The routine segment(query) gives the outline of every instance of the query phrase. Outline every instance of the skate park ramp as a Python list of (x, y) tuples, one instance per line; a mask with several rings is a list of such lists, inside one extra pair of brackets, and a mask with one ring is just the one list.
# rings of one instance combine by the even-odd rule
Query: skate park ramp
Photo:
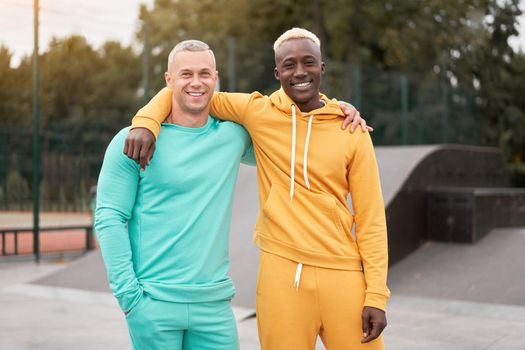
[[(426, 146), (376, 147), (376, 153), (380, 171), (389, 232), (389, 254), (391, 263), (402, 262), (393, 268), (389, 282), (394, 286), (393, 291), (404, 283), (397, 283), (407, 276), (412, 276), (411, 282), (417, 283), (419, 276), (426, 276), (426, 272), (435, 269), (434, 275), (448, 275), (448, 270), (439, 268), (440, 257), (447, 257), (447, 247), (451, 246), (455, 253), (447, 258), (448, 263), (441, 266), (457, 269), (455, 279), (447, 282), (469, 281), (469, 275), (479, 278), (483, 275), (481, 268), (486, 265), (479, 264), (488, 248), (482, 245), (450, 245), (446, 243), (425, 243), (425, 191), (431, 186), (465, 186), (508, 187), (508, 181), (503, 171), (503, 159), (496, 149), (467, 146), (443, 145)], [(252, 242), (253, 230), (258, 210), (256, 169), (242, 165), (240, 170), (235, 192), (230, 244), (231, 272), (237, 290), (233, 305), (254, 309), (258, 259), (258, 249)], [(106, 276), (100, 253), (95, 251), (79, 259), (65, 268), (32, 282), (36, 284), (99, 291), (108, 291)], [(482, 242), (496, 241), (501, 243), (501, 249), (511, 249), (516, 244), (523, 247), (525, 232), (518, 230), (501, 233), (496, 230), (484, 238)], [(471, 295), (468, 288), (459, 290), (451, 297), (468, 300)], [(522, 304), (523, 300), (510, 293), (502, 302)], [(507, 268), (509, 279), (513, 269), (523, 265), (524, 261), (513, 261)], [(405, 264), (403, 259), (412, 253), (421, 255), (413, 263)], [(475, 300), (485, 301), (483, 287)], [(511, 258), (503, 254), (494, 257), (497, 261)], [(433, 264), (424, 264), (426, 257), (434, 257)], [(418, 295), (424, 295), (424, 290), (407, 290)], [(525, 284), (516, 289), (525, 296)], [(448, 297), (447, 293), (440, 293), (438, 287), (436, 297)], [(494, 235), (509, 237), (500, 242)], [(461, 270), (460, 266), (471, 266), (471, 269)], [(509, 283), (507, 279), (500, 279), (501, 283)], [(425, 287), (434, 288), (430, 281)], [(499, 274), (493, 270), (495, 278)]]

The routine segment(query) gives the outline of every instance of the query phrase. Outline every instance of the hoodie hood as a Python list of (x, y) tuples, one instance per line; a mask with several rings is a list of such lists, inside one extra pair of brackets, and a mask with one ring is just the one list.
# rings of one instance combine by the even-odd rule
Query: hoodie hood
[[(321, 93), (319, 95), (320, 100), (324, 102), (325, 105), (320, 108), (311, 111), (301, 111), (297, 105), (284, 91), (282, 87), (270, 95), (271, 102), (281, 111), (288, 116), (292, 116), (292, 105), (294, 105), (296, 110), (297, 116), (307, 118), (311, 115), (315, 115), (314, 123), (323, 120), (334, 119), (345, 116), (338, 104), (337, 100), (333, 99), (331, 100)], [(304, 117), (302, 112), (306, 113)]]

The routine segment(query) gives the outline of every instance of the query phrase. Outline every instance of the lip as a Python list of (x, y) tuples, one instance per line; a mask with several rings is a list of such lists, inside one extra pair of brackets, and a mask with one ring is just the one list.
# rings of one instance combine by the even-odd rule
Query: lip
[(188, 91), (186, 91), (186, 94), (190, 96), (191, 97), (197, 98), (201, 97), (205, 95), (205, 92)]
[(310, 81), (296, 82), (291, 82), (290, 85), (295, 88), (298, 89), (307, 89), (311, 87), (313, 83), (313, 80), (308, 80)]

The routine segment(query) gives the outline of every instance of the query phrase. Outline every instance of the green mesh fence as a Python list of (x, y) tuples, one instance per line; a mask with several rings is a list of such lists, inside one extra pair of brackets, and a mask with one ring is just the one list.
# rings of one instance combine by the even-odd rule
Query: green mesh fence
[[(470, 92), (459, 90), (447, 83), (417, 76), (366, 68), (353, 67), (327, 62), (327, 71), (323, 79), (322, 91), (329, 96), (352, 102), (375, 130), (372, 134), (375, 145), (410, 145), (443, 143), (480, 144), (479, 110), (476, 96)], [(92, 189), (96, 184), (105, 149), (112, 137), (123, 125), (113, 125), (110, 130), (107, 122), (102, 126), (97, 123), (81, 130), (64, 127), (42, 133), (41, 192), (41, 210), (46, 211), (81, 211), (89, 209)], [(0, 129), (0, 210), (31, 210), (32, 165), (31, 133), (26, 131)], [(237, 80), (235, 84), (240, 91), (258, 90), (268, 94), (278, 87), (278, 82), (273, 79), (269, 69), (260, 69), (256, 85), (250, 89), (250, 81), (243, 78), (243, 70), (253, 68), (253, 63), (238, 52), (236, 72)], [(223, 89), (231, 85), (228, 74), (224, 74)], [(272, 64), (272, 56), (268, 55), (268, 66)], [(247, 56), (251, 50), (245, 50)]]
[(375, 145), (409, 145), (446, 143), (479, 144), (480, 140), (479, 112), (475, 95), (471, 92), (456, 89), (451, 84), (417, 76), (401, 74), (397, 72), (387, 72), (356, 67), (347, 69), (342, 65), (336, 65), (332, 72), (328, 71), (323, 90), (332, 96), (352, 102), (360, 111), (369, 124), (374, 127), (373, 137)]
[[(107, 134), (99, 136), (97, 140), (87, 143), (81, 139), (77, 140), (69, 139), (60, 134), (54, 134), (44, 133), (41, 137), (42, 148), (41, 157), (41, 180), (40, 184), (41, 202), (40, 206), (42, 211), (88, 211), (91, 198), (91, 192), (96, 183), (103, 156), (104, 148), (109, 142), (111, 136)], [(31, 133), (0, 129), (0, 210), (32, 210), (32, 178), (33, 174), (32, 157)]]

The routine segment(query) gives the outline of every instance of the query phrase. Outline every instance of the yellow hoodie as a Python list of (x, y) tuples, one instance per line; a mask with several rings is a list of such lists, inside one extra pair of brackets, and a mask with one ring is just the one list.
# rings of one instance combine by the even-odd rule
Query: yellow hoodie
[[(388, 264), (387, 237), (384, 204), (381, 191), (377, 164), (370, 135), (362, 132), (349, 133), (340, 128), (343, 114), (336, 101), (319, 95), (324, 107), (303, 114), (281, 88), (270, 96), (264, 96), (257, 92), (251, 94), (233, 93), (215, 93), (212, 99), (210, 113), (220, 119), (233, 121), (243, 125), (252, 137), (257, 164), (260, 210), (255, 228), (254, 241), (263, 250), (303, 264), (341, 270), (363, 270), (367, 287), (365, 305), (385, 310), (389, 294), (386, 284)], [(161, 122), (170, 114), (172, 99), (171, 89), (164, 88), (133, 118), (132, 127), (147, 127), (157, 136)], [(354, 215), (347, 208), (347, 196), (350, 192)], [(355, 223), (355, 241), (352, 234), (352, 227)]]

